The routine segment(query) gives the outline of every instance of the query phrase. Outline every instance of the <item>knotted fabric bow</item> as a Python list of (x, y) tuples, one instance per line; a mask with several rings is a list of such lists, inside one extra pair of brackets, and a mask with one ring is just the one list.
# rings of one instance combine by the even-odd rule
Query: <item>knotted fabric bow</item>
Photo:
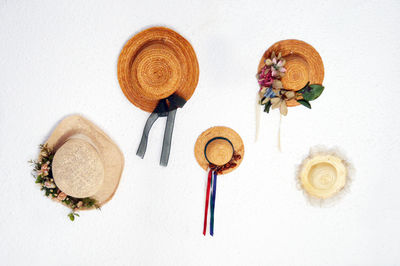
[(160, 100), (156, 107), (147, 120), (144, 128), (140, 144), (136, 154), (143, 159), (146, 151), (149, 133), (153, 124), (159, 117), (163, 117), (167, 116), (167, 121), (164, 133), (164, 136), (160, 161), (160, 165), (167, 166), (169, 158), (170, 151), (174, 124), (177, 108), (182, 108), (186, 102), (186, 100), (175, 94), (173, 94), (168, 97), (164, 99)]

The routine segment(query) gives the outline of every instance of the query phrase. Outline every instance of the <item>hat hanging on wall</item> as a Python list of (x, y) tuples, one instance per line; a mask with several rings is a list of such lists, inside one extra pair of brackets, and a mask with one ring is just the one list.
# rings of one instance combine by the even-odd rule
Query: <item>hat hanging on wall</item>
[(260, 104), (262, 105), (265, 112), (269, 113), (271, 109), (279, 109), (281, 115), (287, 116), (288, 111), (288, 107), (293, 107), (301, 105), (311, 109), (310, 101), (317, 99), (325, 89), (322, 85), (324, 77), (324, 68), (322, 60), (319, 54), (311, 45), (299, 40), (283, 40), (272, 45), (264, 54), (258, 66), (257, 78), (260, 89), (257, 95), (257, 121), (256, 140), (258, 136)]
[(338, 149), (329, 149), (319, 146), (318, 146), (311, 149), (309, 154), (298, 167), (296, 177), (298, 184), (313, 205), (328, 205), (337, 199), (347, 191), (350, 185), (354, 171), (352, 165)]
[(63, 204), (72, 209), (72, 211), (69, 215), (70, 219), (74, 220), (75, 216), (79, 216), (75, 211), (99, 208), (109, 201), (113, 196), (118, 186), (124, 165), (124, 158), (122, 153), (118, 147), (100, 128), (81, 116), (77, 115), (72, 115), (62, 120), (57, 126), (41, 149), (38, 160), (32, 161), (34, 168), (33, 174), (36, 179), (36, 183), (40, 184), (41, 190), (45, 190), (45, 195)]
[(217, 126), (208, 129), (201, 134), (196, 141), (194, 151), (196, 159), (199, 164), (204, 170), (208, 170), (208, 174), (206, 194), (205, 210), (204, 219), (203, 234), (206, 235), (207, 223), (208, 207), (210, 204), (210, 235), (214, 235), (214, 215), (216, 194), (217, 176), (229, 173), (237, 168), (243, 160), (244, 152), (244, 145), (240, 136), (233, 130), (227, 127)]
[(142, 158), (145, 156), (149, 132), (154, 122), (160, 117), (167, 116), (167, 122), (164, 135), (160, 165), (167, 166), (168, 162), (172, 137), (174, 122), (177, 108), (182, 108), (185, 103), (189, 100), (194, 92), (198, 82), (199, 74), (199, 67), (195, 52), (189, 42), (184, 38), (173, 30), (163, 27), (154, 27), (145, 30), (137, 34), (126, 43), (121, 52), (118, 62), (118, 78), (121, 89), (130, 102), (139, 108), (147, 112), (151, 113), (145, 125), (139, 147), (136, 154)]

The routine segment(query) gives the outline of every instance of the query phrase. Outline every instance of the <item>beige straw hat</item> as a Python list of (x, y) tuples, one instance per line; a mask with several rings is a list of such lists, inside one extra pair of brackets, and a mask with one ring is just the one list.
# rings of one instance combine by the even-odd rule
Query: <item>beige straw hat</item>
[(207, 170), (210, 163), (219, 166), (227, 164), (232, 159), (233, 153), (240, 155), (239, 159), (236, 159), (234, 167), (227, 169), (219, 174), (225, 174), (230, 172), (237, 168), (243, 160), (244, 152), (244, 145), (240, 135), (230, 128), (222, 126), (217, 126), (208, 129), (201, 134), (196, 141), (194, 151), (196, 159), (199, 164), (203, 169)]
[(349, 181), (349, 165), (344, 159), (340, 157), (338, 153), (327, 150), (323, 151), (313, 152), (303, 161), (298, 170), (298, 178), (301, 186), (307, 194), (313, 197), (321, 199), (327, 199), (333, 197), (343, 190)]
[(124, 158), (122, 153), (116, 144), (99, 128), (83, 117), (78, 115), (73, 115), (64, 119), (59, 123), (46, 142), (48, 148), (55, 152), (52, 164), (52, 168), (54, 180), (59, 189), (69, 196), (77, 198), (84, 198), (89, 197), (95, 199), (97, 206), (102, 206), (112, 198), (118, 186), (124, 165)]
[(118, 62), (118, 77), (121, 89), (130, 102), (141, 109), (148, 112), (153, 112), (159, 101), (175, 93), (187, 101), (193, 94), (198, 82), (199, 74), (199, 67), (196, 55), (192, 47), (188, 41), (173, 30), (163, 27), (152, 27), (137, 34), (126, 43), (121, 52)]
[[(312, 84), (322, 84), (324, 77), (324, 68), (322, 60), (318, 52), (310, 45), (303, 41), (297, 40), (284, 40), (275, 43), (265, 52), (258, 66), (258, 71), (259, 73), (265, 64), (265, 60), (271, 57), (272, 52), (281, 53), (281, 55), (286, 61), (285, 67), (286, 69), (286, 75), (281, 79), (284, 89), (296, 91), (300, 90), (309, 82)], [(295, 100), (287, 100), (287, 106), (296, 106), (300, 104)]]

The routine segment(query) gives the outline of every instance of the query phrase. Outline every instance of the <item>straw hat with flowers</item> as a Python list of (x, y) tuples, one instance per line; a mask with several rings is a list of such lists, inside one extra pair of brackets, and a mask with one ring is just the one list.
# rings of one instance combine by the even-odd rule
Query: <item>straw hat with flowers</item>
[(41, 145), (41, 151), (38, 160), (32, 161), (35, 167), (34, 174), (36, 181), (45, 192), (45, 195), (69, 207), (72, 211), (69, 215), (70, 219), (74, 220), (76, 216), (80, 216), (76, 212), (80, 210), (86, 210), (95, 208), (99, 208), (109, 201), (113, 196), (118, 186), (123, 169), (124, 163), (124, 157), (117, 145), (98, 127), (83, 117), (78, 115), (73, 115), (62, 120), (51, 134), (49, 138), (44, 145)]
[(282, 115), (287, 115), (288, 107), (292, 107), (301, 104), (308, 108), (312, 108), (309, 102), (318, 98), (322, 93), (324, 88), (322, 84), (324, 76), (324, 68), (322, 60), (319, 54), (311, 45), (299, 40), (284, 40), (276, 43), (269, 48), (264, 54), (259, 64), (257, 77), (260, 88), (259, 91), (259, 104), (263, 105), (265, 113), (271, 109), (279, 108)]
[[(271, 108), (280, 110), (281, 117), (287, 115), (289, 107), (301, 105), (311, 109), (310, 101), (317, 99), (322, 93), (324, 89), (322, 85), (324, 77), (324, 68), (322, 60), (318, 52), (310, 45), (305, 42), (298, 40), (283, 40), (272, 45), (263, 55), (258, 67), (257, 76), (259, 87), (256, 103), (256, 141), (258, 138), (260, 123), (260, 104), (265, 112), (269, 113)], [(278, 143), (278, 147), (280, 151), (280, 126), (279, 124)]]

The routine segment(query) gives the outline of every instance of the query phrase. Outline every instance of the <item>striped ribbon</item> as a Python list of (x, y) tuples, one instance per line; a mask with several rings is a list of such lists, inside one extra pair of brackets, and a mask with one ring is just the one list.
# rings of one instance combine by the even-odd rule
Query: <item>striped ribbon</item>
[(218, 173), (214, 172), (212, 189), (211, 196), (210, 209), (211, 213), (210, 222), (210, 235), (213, 236), (214, 234), (214, 216), (215, 204), (216, 192), (217, 178), (217, 174)]
[(210, 170), (208, 176), (207, 186), (206, 193), (205, 211), (204, 217), (203, 234), (204, 235), (206, 235), (207, 221), (208, 210), (209, 200), (210, 190), (212, 175), (212, 170)]
[[(216, 193), (217, 177), (217, 173), (212, 171), (213, 170), (209, 170), (207, 184), (206, 194), (205, 209), (204, 220), (203, 231), (203, 235), (206, 235), (207, 224), (208, 208), (210, 204), (210, 235), (213, 236), (214, 234), (214, 217), (215, 205)], [(210, 192), (211, 190), (211, 194), (210, 196)]]

